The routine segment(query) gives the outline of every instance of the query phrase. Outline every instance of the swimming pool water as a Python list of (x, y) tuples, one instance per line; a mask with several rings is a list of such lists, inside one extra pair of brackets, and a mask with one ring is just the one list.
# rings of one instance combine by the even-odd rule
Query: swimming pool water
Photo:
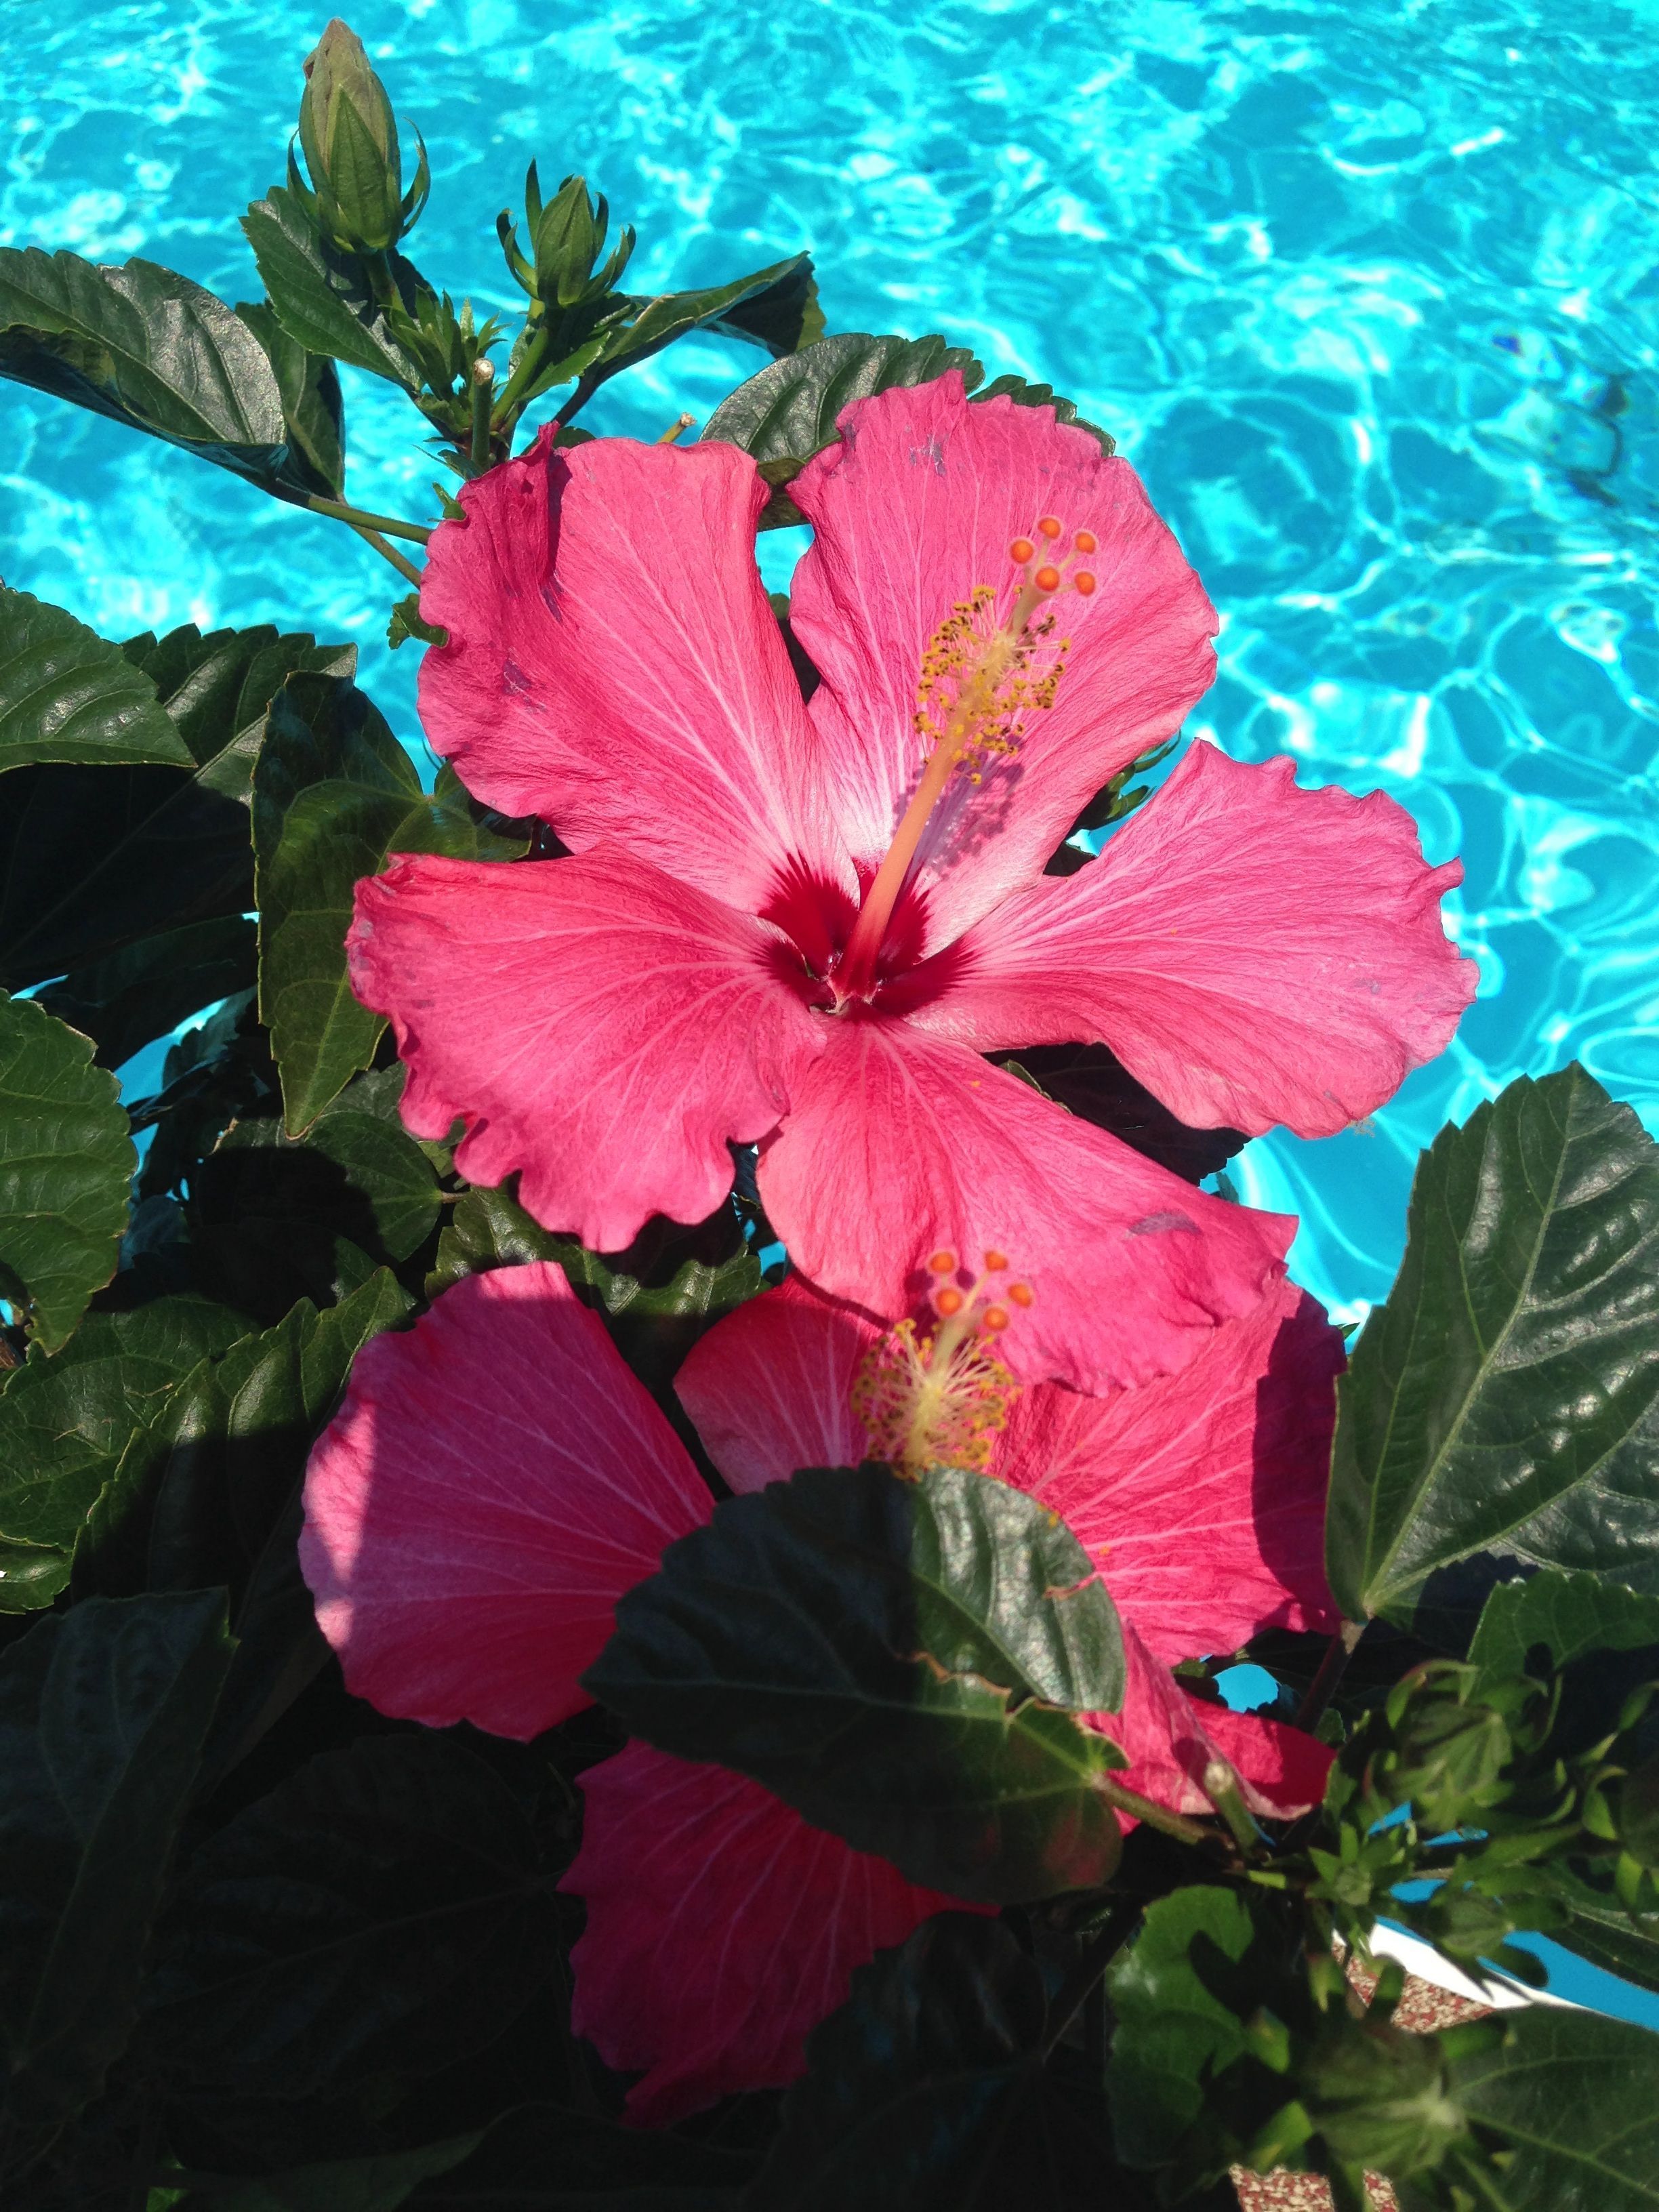
[[(1659, 8), (1583, 0), (1353, 0), (1267, 6), (1229, 0), (356, 0), (349, 16), (430, 149), (436, 186), (412, 246), (430, 276), (485, 308), (514, 301), (492, 233), (534, 155), (550, 179), (579, 167), (641, 231), (637, 289), (717, 280), (811, 245), (832, 328), (947, 331), (988, 363), (1051, 381), (1119, 436), (1224, 611), (1220, 678), (1188, 725), (1252, 759), (1289, 749), (1306, 779), (1388, 790), (1416, 814), (1431, 860), (1462, 851), (1468, 879), (1451, 914), (1485, 980), (1455, 1045), (1364, 1128), (1316, 1146), (1276, 1136), (1249, 1147), (1239, 1178), (1247, 1197), (1302, 1214), (1296, 1272), (1343, 1317), (1361, 1315), (1391, 1279), (1418, 1147), (1514, 1075), (1579, 1059), (1659, 1127), (1659, 813), (1652, 766), (1659, 698)], [(0, 0), (8, 65), (0, 91), (0, 240), (166, 261), (235, 300), (258, 289), (232, 215), (279, 176), (300, 72), (324, 12), (285, 0)], [(380, 640), (397, 580), (345, 532), (64, 406), (0, 386), (0, 568), (110, 631), (267, 619), (359, 642), (365, 682), (411, 743), (415, 647), (390, 657)], [(417, 417), (389, 387), (347, 372), (353, 496), (397, 513), (430, 510)], [(592, 428), (653, 435), (684, 407), (701, 415), (760, 356), (699, 340), (611, 386), (588, 412)], [(774, 539), (764, 557), (780, 583), (795, 549)]]

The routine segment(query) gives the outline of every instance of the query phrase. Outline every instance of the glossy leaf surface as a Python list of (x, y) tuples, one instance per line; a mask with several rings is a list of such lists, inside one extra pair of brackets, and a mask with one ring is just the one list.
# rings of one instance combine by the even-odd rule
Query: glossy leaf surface
[(23, 1309), (33, 1337), (49, 1352), (62, 1346), (91, 1297), (114, 1274), (137, 1156), (114, 1077), (94, 1065), (92, 1042), (31, 1002), (0, 994), (0, 1295)]
[(1331, 1586), (1352, 1619), (1376, 1614), (1408, 1625), (1431, 1577), (1486, 1550), (1659, 1593), (1659, 1150), (1635, 1117), (1576, 1065), (1554, 1076), (1521, 1079), (1459, 1128), (1447, 1127), (1420, 1160), (1413, 1191), (1407, 1249), (1390, 1297), (1366, 1322), (1340, 1389), (1328, 1539)]
[(913, 1484), (870, 1462), (857, 1469), (814, 1469), (718, 1506), (710, 1525), (669, 1547), (660, 1572), (621, 1601), (615, 1637), (583, 1680), (638, 1735), (684, 1759), (715, 1760), (747, 1773), (858, 1848), (889, 1856), (910, 1879), (975, 1901), (1036, 1898), (1103, 1880), (1121, 1848), (1115, 1817), (1091, 1785), (1120, 1755), (1104, 1737), (1078, 1727), (1072, 1712), (1115, 1710), (1123, 1692), (1123, 1656), (1115, 1608), (1070, 1531), (1024, 1495), (970, 1472), (934, 1468)]

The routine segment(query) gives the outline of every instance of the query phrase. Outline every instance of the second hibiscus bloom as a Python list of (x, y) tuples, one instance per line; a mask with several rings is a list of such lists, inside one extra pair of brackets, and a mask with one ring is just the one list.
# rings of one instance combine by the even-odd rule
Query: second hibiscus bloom
[(796, 1266), (822, 1289), (891, 1319), (915, 1307), (930, 1256), (1018, 1239), (1032, 1297), (1012, 1314), (1003, 1352), (1014, 1372), (1098, 1392), (1176, 1370), (1273, 1290), (1292, 1224), (1212, 1200), (989, 1064), (984, 1054), (1030, 1044), (1100, 1042), (1188, 1124), (1325, 1135), (1370, 1111), (1448, 1041), (1475, 980), (1443, 936), (1437, 902), (1459, 871), (1425, 866), (1409, 818), (1388, 799), (1297, 788), (1288, 761), (1249, 768), (1200, 744), (1097, 859), (1063, 878), (1042, 872), (1087, 800), (1139, 753), (1175, 731), (1212, 676), (1213, 610), (1127, 465), (1043, 410), (968, 402), (955, 375), (857, 404), (792, 491), (816, 533), (793, 583), (791, 621), (823, 678), (805, 704), (752, 560), (752, 528), (768, 489), (746, 455), (713, 443), (684, 452), (613, 441), (535, 451), (465, 489), (467, 520), (435, 533), (422, 609), (453, 641), (427, 659), (421, 696), (428, 736), (484, 801), (551, 823), (573, 857), (507, 866), (408, 857), (359, 888), (351, 973), (363, 1002), (391, 1017), (410, 1073), (403, 1112), (422, 1136), (468, 1123), (457, 1164), (485, 1184), (516, 1173), (529, 1211), (601, 1250), (625, 1246), (653, 1212), (698, 1220), (730, 1189), (732, 1143), (760, 1142), (760, 1194)]

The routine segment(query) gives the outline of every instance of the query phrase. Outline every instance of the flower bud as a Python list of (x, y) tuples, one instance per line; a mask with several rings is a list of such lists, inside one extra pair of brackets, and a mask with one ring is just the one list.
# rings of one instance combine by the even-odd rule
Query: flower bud
[(592, 198), (583, 177), (567, 176), (551, 201), (542, 201), (536, 165), (532, 162), (526, 180), (526, 204), (530, 255), (520, 252), (510, 219), (504, 212), (496, 225), (512, 270), (523, 288), (549, 309), (566, 310), (610, 294), (632, 253), (635, 234), (625, 226), (607, 262), (596, 272), (595, 265), (605, 249), (609, 229), (608, 206), (604, 196)]
[(304, 65), (307, 84), (300, 111), (299, 132), (322, 225), (341, 248), (359, 252), (382, 251), (393, 246), (411, 217), (403, 197), (401, 159), (396, 121), (387, 95), (356, 36), (340, 19), (333, 19)]

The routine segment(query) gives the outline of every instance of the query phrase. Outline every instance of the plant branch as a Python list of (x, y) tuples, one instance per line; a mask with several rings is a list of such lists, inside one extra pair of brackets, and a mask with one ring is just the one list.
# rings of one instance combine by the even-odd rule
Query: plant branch
[(352, 523), (349, 526), (397, 569), (402, 576), (418, 587), (422, 580), (422, 571), (398, 551), (376, 530), (364, 524)]
[(1364, 1633), (1364, 1624), (1344, 1621), (1329, 1642), (1315, 1677), (1294, 1716), (1293, 1726), (1310, 1732), (1328, 1706), (1355, 1648)]
[(1139, 1903), (1121, 1905), (1114, 1910), (1102, 1929), (1091, 1939), (1064, 1980), (1051, 2005), (1041, 2047), (1041, 2054), (1046, 2060), (1059, 2042), (1071, 2021), (1097, 1985), (1108, 1966), (1139, 1924), (1142, 1909)]
[(362, 510), (344, 502), (328, 500), (311, 494), (305, 502), (310, 509), (357, 527), (366, 527), (424, 545), (430, 540), (431, 530), (422, 526)]
[(1109, 1774), (1095, 1775), (1091, 1786), (1111, 1806), (1185, 1844), (1196, 1844), (1213, 1840), (1214, 1832), (1160, 1805), (1115, 1781)]
[(471, 372), (471, 458), (473, 467), (481, 473), (489, 467), (492, 401), (495, 373), (494, 365), (487, 356), (481, 356), (473, 362)]

